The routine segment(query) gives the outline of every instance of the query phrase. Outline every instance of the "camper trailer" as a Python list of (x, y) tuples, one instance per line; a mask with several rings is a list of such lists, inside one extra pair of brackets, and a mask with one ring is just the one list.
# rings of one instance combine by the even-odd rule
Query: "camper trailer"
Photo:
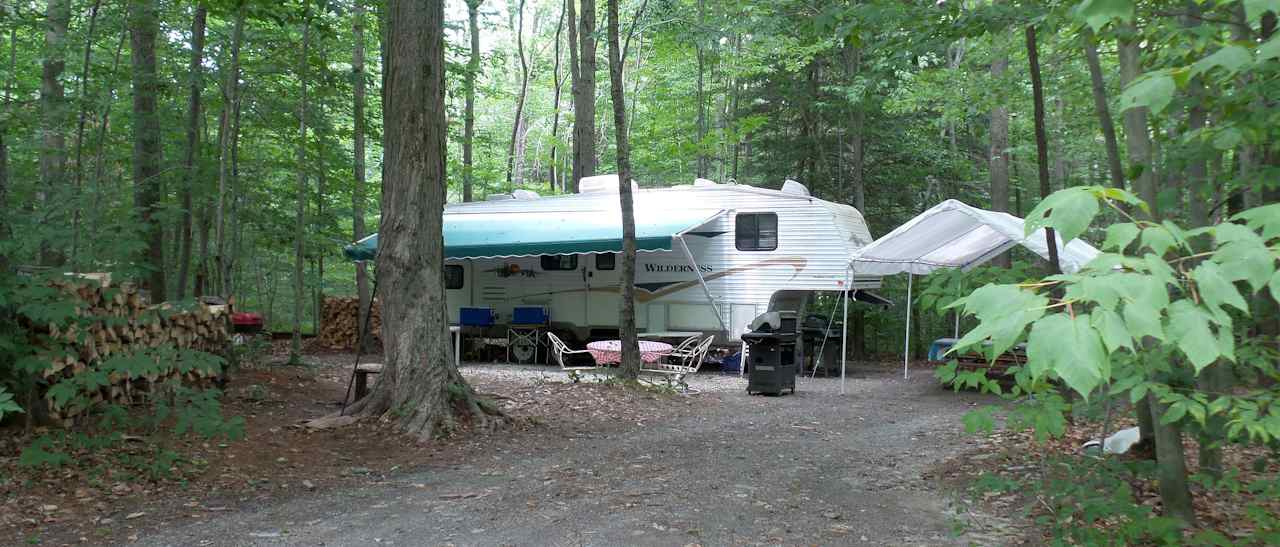
[[(689, 185), (633, 191), (638, 251), (636, 263), (636, 319), (641, 332), (692, 331), (714, 334), (724, 343), (739, 338), (754, 317), (772, 308), (801, 309), (811, 292), (879, 288), (879, 276), (854, 276), (849, 269), (850, 254), (873, 241), (861, 214), (853, 207), (813, 198), (802, 184), (788, 180), (780, 190), (699, 180)], [(458, 322), (464, 308), (488, 308), (495, 316), (494, 334), (504, 331), (517, 307), (544, 307), (549, 313), (550, 329), (580, 340), (616, 335), (619, 321), (621, 264), (621, 218), (616, 175), (583, 178), (579, 194), (544, 198), (527, 191), (486, 201), (447, 205), (445, 212), (446, 289), (450, 322)], [(375, 240), (360, 243), (377, 246)]]

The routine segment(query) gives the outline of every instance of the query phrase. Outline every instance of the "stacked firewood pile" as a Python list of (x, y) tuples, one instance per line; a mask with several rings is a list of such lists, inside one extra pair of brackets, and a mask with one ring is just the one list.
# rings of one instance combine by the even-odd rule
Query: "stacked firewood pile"
[[(127, 283), (116, 285), (110, 283), (109, 277), (94, 278), (86, 274), (86, 279), (61, 281), (55, 284), (59, 290), (76, 298), (75, 320), (63, 327), (53, 323), (46, 326), (32, 325), (36, 329), (63, 343), (63, 349), (49, 358), (50, 366), (42, 371), (47, 384), (51, 386), (83, 374), (102, 370), (104, 363), (115, 357), (147, 356), (152, 359), (176, 355), (170, 350), (194, 350), (225, 357), (229, 339), (228, 306), (196, 304), (191, 308), (180, 308), (168, 303), (151, 305), (134, 285)], [(105, 385), (86, 395), (91, 403), (107, 402), (126, 404), (143, 402), (152, 386), (176, 379), (190, 386), (205, 386), (216, 380), (217, 372), (203, 367), (183, 367), (176, 363), (153, 361), (161, 366), (145, 367), (147, 372), (135, 375), (113, 370), (108, 372)], [(83, 411), (86, 404), (61, 409), (50, 399), (51, 417), (66, 420)]]
[[(357, 297), (326, 297), (323, 302), (320, 327), (320, 331), (317, 337), (318, 343), (323, 347), (331, 349), (354, 349), (359, 335), (359, 305)], [(368, 329), (371, 339), (376, 345), (381, 328), (380, 307), (376, 299), (371, 308)]]

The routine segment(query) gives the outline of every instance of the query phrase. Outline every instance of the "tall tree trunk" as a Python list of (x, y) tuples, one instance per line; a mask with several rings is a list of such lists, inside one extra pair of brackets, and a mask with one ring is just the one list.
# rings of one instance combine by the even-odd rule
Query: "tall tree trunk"
[(478, 12), (483, 0), (467, 0), (469, 24), (470, 50), (466, 74), (464, 74), (465, 100), (463, 153), (463, 175), (464, 179), (463, 196), (463, 202), (469, 202), (474, 200), (474, 170), (473, 159), (475, 108), (475, 85), (480, 66), (480, 45), (478, 19)]
[(553, 90), (553, 120), (551, 132), (550, 169), (550, 190), (554, 193), (560, 169), (558, 155), (559, 147), (558, 134), (560, 122), (561, 106), (561, 94), (563, 81), (560, 75), (561, 59), (561, 38), (569, 5), (574, 0), (563, 0), (561, 12), (558, 23), (554, 41)]
[(220, 121), (218, 196), (216, 201), (215, 242), (215, 264), (218, 270), (219, 283), (217, 291), (224, 298), (232, 295), (233, 261), (230, 256), (226, 234), (228, 199), (232, 200), (232, 210), (238, 194), (233, 192), (228, 197), (228, 189), (233, 170), (232, 162), (233, 144), (237, 137), (238, 126), (236, 122), (239, 103), (239, 62), (245, 15), (244, 4), (239, 4), (235, 13), (230, 48), (230, 63), (226, 71), (222, 90), (223, 94), (223, 112)]
[[(1044, 98), (1038, 54), (1038, 47), (1035, 25), (1030, 25), (1025, 28), (1025, 37), (1033, 92), (1035, 136), (1037, 148), (1037, 159), (1040, 195), (1041, 199), (1047, 198), (1051, 192), (1049, 174), (1047, 151), (1048, 147), (1045, 120)], [(1050, 264), (1054, 274), (1061, 273), (1055, 234), (1052, 228), (1046, 227), (1045, 232)]]
[(1182, 437), (1178, 428), (1160, 423), (1160, 419), (1168, 410), (1168, 405), (1161, 403), (1156, 397), (1150, 396), (1146, 398), (1155, 421), (1154, 434), (1158, 465), (1158, 484), (1165, 516), (1179, 519), (1185, 526), (1193, 527), (1196, 521), (1187, 479), (1187, 473)]
[(708, 169), (708, 160), (704, 147), (708, 130), (707, 125), (707, 100), (704, 85), (705, 59), (706, 54), (702, 36), (705, 32), (705, 0), (698, 0), (697, 5), (699, 32), (695, 34), (695, 43), (697, 68), (696, 91), (697, 111), (696, 134), (696, 177), (706, 178)]
[[(1003, 104), (993, 108), (990, 114), (990, 135), (989, 162), (990, 194), (992, 209), (996, 211), (1009, 211), (1009, 145), (1008, 140), (1009, 112)], [(991, 76), (996, 80), (1003, 78), (1009, 63), (1006, 53), (996, 52), (990, 67)], [(1005, 253), (995, 259), (996, 264), (1008, 268), (1011, 264), (1009, 255)]]
[(1124, 176), (1113, 119), (1110, 114), (1106, 94), (1106, 89), (1100, 64), (1098, 52), (1093, 33), (1086, 24), (1082, 32), (1087, 62), (1090, 74), (1092, 93), (1096, 113), (1098, 117), (1103, 135), (1107, 156), (1111, 183), (1113, 187), (1124, 188)]
[[(355, 0), (353, 7), (353, 35), (354, 43), (352, 67), (353, 77), (353, 168), (354, 186), (352, 196), (352, 217), (354, 238), (357, 242), (366, 236), (365, 218), (367, 195), (365, 102), (366, 98), (365, 47), (365, 26), (366, 12), (364, 0)], [(356, 277), (358, 305), (357, 329), (367, 335), (359, 340), (360, 350), (369, 351), (372, 337), (363, 330), (367, 324), (370, 307), (370, 291), (367, 268), (364, 261), (356, 262)], [(474, 76), (468, 76), (471, 80), (468, 85), (467, 126), (466, 131), (469, 140), (473, 120)], [(470, 198), (470, 180), (464, 183), (465, 200)], [(469, 170), (470, 166), (466, 165), (463, 170)]]
[(521, 69), (521, 82), (516, 104), (511, 136), (508, 149), (506, 181), (509, 189), (523, 178), (513, 173), (516, 168), (517, 140), (523, 138), (522, 126), (524, 125), (524, 106), (528, 88), (529, 72), (524, 50), (523, 29), (525, 0), (517, 0), (517, 15), (512, 29), (516, 36), (517, 52)]
[(70, 263), (77, 272), (80, 267), (79, 255), (80, 247), (82, 212), (83, 204), (81, 198), (82, 194), (84, 171), (83, 158), (84, 138), (90, 103), (88, 99), (87, 84), (91, 75), (91, 58), (98, 14), (101, 6), (101, 0), (95, 0), (90, 12), (88, 27), (85, 33), (85, 44), (78, 96), (80, 104), (75, 141), (75, 167), (73, 191), (76, 198), (73, 204), (72, 233), (72, 240), (70, 254)]
[[(98, 127), (95, 139), (94, 166), (94, 194), (90, 228), (89, 233), (98, 233), (104, 215), (101, 201), (105, 193), (102, 186), (102, 182), (105, 178), (105, 164), (104, 157), (106, 145), (106, 133), (109, 126), (111, 110), (109, 106), (109, 98), (115, 94), (115, 88), (114, 83), (107, 83), (99, 97), (99, 104), (103, 104), (101, 117), (98, 121)], [(114, 82), (118, 73), (124, 47), (129, 33), (121, 33), (113, 57), (110, 82)], [(97, 239), (89, 238), (90, 257), (96, 257)]]
[(397, 422), (404, 431), (425, 438), (456, 425), (454, 408), (467, 409), (482, 426), (494, 409), (478, 399), (453, 365), (448, 335), (443, 284), (443, 211), (446, 185), (445, 152), (447, 133), (445, 118), (445, 71), (443, 29), (443, 0), (388, 0), (388, 41), (386, 70), (385, 159), (378, 264), (379, 281), (387, 296), (382, 302), (382, 335), (385, 367), (372, 393), (352, 406), (351, 411), (364, 415), (382, 415), (394, 409)]
[[(864, 164), (865, 160), (864, 147), (865, 113), (862, 103), (858, 101), (851, 105), (847, 146), (849, 155), (850, 183), (851, 196), (841, 196), (848, 203), (851, 198), (853, 206), (861, 213), (865, 213), (865, 199)], [(862, 51), (851, 42), (845, 49), (847, 68), (847, 73), (850, 79), (856, 78), (860, 72)]]
[[(0, 124), (0, 211), (9, 211), (8, 197), (9, 175), (7, 134), (8, 124)], [(8, 36), (10, 52), (9, 59), (9, 74), (16, 74), (17, 30), (15, 25), (10, 25)], [(4, 107), (6, 112), (12, 112), (12, 89), (14, 78), (8, 78), (4, 85), (3, 100)], [(11, 229), (8, 222), (8, 215), (0, 215), (0, 240), (8, 240), (11, 236)], [(0, 272), (8, 272), (9, 260), (2, 247), (0, 248)]]
[(607, 23), (609, 68), (614, 119), (620, 202), (623, 232), (622, 297), (619, 322), (620, 328), (622, 357), (621, 370), (624, 378), (631, 379), (638, 377), (641, 364), (635, 315), (635, 267), (636, 255), (635, 224), (628, 139), (626, 128), (626, 106), (624, 94), (623, 63), (619, 33), (619, 15), (618, 0), (607, 0)]
[(304, 8), (301, 51), (299, 71), (300, 93), (298, 110), (299, 122), (299, 140), (296, 153), (297, 159), (297, 178), (294, 247), (293, 303), (292, 334), (289, 362), (295, 364), (301, 363), (301, 328), (305, 305), (304, 295), (305, 239), (308, 175), (307, 152), (307, 129), (309, 61), (308, 56), (311, 28), (311, 15), (310, 0), (304, 0)]
[(160, 166), (162, 153), (159, 117), (157, 111), (157, 96), (160, 88), (156, 67), (155, 43), (159, 29), (155, 0), (129, 0), (129, 30), (131, 39), (133, 135), (133, 173), (135, 206), (140, 216), (146, 248), (139, 263), (149, 271), (148, 286), (153, 303), (167, 300), (164, 252), (164, 234), (158, 213), (161, 205), (162, 191)]
[(177, 299), (185, 299), (192, 257), (192, 192), (197, 177), (200, 141), (201, 92), (203, 88), (203, 59), (207, 8), (199, 3), (194, 12), (191, 35), (192, 50), (188, 73), (189, 89), (184, 167), (184, 181), (181, 190), (181, 227), (179, 236), (181, 243), (178, 277)]
[[(1136, 194), (1149, 205), (1153, 217), (1159, 217), (1155, 171), (1152, 159), (1152, 148), (1147, 121), (1148, 111), (1146, 107), (1134, 107), (1123, 112), (1123, 118), (1130, 170), (1139, 173), (1134, 181), (1133, 188)], [(1118, 39), (1118, 53), (1120, 68), (1121, 84), (1126, 87), (1136, 80), (1142, 73), (1139, 42), (1140, 38)], [(1136, 34), (1136, 30), (1131, 25), (1124, 34), (1132, 36)]]
[[(596, 174), (596, 162), (595, 99), (597, 62), (595, 37), (596, 29), (596, 7), (595, 0), (581, 0), (580, 24), (576, 34), (578, 39), (576, 60), (571, 58), (571, 63), (575, 64), (575, 72), (577, 83), (573, 86), (574, 106), (573, 172), (569, 192), (576, 192), (580, 179)], [(570, 40), (574, 39), (572, 30)]]
[[(40, 123), (41, 145), (39, 152), (39, 175), (40, 181), (36, 194), (44, 226), (63, 228), (61, 211), (69, 196), (65, 184), (66, 142), (63, 125), (66, 121), (66, 103), (62, 77), (65, 66), (66, 33), (70, 17), (70, 0), (49, 0), (46, 5), (45, 32), (40, 93), (41, 119)], [(65, 254), (54, 246), (62, 237), (56, 233), (41, 234), (40, 263), (46, 266), (62, 266), (65, 262)]]

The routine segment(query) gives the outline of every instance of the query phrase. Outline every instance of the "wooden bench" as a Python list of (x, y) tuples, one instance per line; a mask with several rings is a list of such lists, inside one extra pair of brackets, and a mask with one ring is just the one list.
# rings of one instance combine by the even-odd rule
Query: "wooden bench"
[(368, 388), (368, 378), (370, 375), (379, 374), (383, 371), (383, 364), (379, 363), (361, 363), (356, 368), (354, 395), (354, 400), (359, 400), (367, 394)]

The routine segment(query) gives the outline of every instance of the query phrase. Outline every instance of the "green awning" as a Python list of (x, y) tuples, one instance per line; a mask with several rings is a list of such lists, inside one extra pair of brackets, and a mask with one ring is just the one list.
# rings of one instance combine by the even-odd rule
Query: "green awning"
[[(496, 258), (547, 255), (622, 252), (620, 214), (610, 211), (579, 211), (567, 212), (537, 211), (520, 212), (449, 213), (444, 216), (445, 258), (457, 259)], [(702, 225), (720, 214), (723, 210), (691, 210), (636, 211), (636, 239), (638, 251), (658, 251), (671, 250), (673, 236)], [(378, 239), (376, 233), (344, 248), (344, 254), (353, 261), (371, 260), (376, 256)]]

